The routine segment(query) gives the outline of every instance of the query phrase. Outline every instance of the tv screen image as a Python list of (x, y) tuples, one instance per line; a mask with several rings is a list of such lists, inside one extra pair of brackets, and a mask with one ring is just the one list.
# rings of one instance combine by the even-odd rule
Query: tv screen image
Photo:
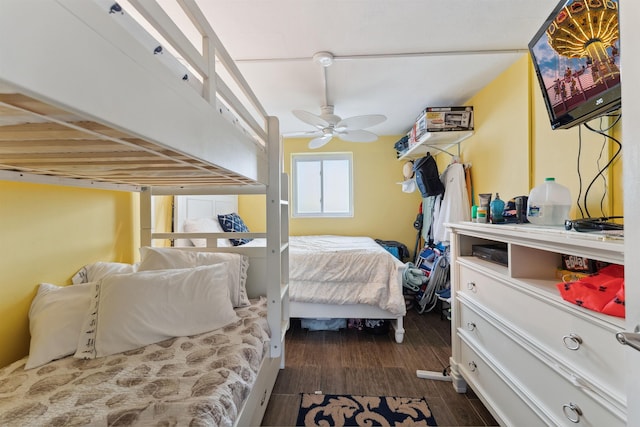
[(529, 44), (529, 49), (550, 119), (552, 128), (569, 128), (619, 108), (620, 104), (620, 62), (618, 18), (618, 0), (563, 0), (556, 7)]

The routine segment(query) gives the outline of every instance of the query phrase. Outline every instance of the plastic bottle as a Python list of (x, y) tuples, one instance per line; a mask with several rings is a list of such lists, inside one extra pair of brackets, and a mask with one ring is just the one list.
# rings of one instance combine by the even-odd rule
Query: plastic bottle
[(487, 211), (487, 208), (483, 206), (479, 206), (477, 209), (477, 215), (476, 222), (481, 223), (487, 223), (489, 214)]
[(500, 193), (496, 193), (496, 197), (490, 203), (490, 217), (492, 223), (500, 223), (504, 222), (503, 213), (505, 205), (504, 201), (500, 199), (499, 194)]
[(571, 205), (571, 195), (568, 188), (555, 182), (555, 178), (545, 178), (545, 182), (537, 186), (532, 189), (528, 198), (527, 209), (527, 218), (532, 224), (541, 225), (563, 225), (568, 216)]

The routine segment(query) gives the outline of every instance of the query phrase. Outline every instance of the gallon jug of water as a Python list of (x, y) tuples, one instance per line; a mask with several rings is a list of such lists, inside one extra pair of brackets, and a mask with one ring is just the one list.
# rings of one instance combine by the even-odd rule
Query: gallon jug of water
[(568, 188), (555, 182), (555, 178), (545, 178), (545, 182), (537, 186), (532, 189), (528, 198), (527, 209), (527, 220), (533, 224), (540, 225), (563, 225), (568, 216), (571, 205), (571, 195)]

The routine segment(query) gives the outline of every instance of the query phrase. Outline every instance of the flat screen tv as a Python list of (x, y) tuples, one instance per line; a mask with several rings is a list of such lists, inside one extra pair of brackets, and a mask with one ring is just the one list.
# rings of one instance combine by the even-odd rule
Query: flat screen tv
[(550, 119), (552, 129), (567, 129), (620, 108), (621, 93), (620, 64), (620, 46), (618, 22), (619, 0), (562, 0), (555, 8), (528, 45), (537, 77)]

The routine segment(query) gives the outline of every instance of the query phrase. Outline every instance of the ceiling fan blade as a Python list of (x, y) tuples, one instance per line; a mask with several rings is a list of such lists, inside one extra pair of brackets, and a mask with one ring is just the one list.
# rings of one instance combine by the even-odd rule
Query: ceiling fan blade
[(336, 129), (341, 129), (341, 128), (357, 130), (357, 129), (361, 129), (376, 125), (385, 121), (387, 116), (381, 115), (362, 115), (348, 118), (342, 120), (336, 124)]
[(310, 141), (308, 146), (310, 149), (314, 149), (319, 148), (323, 146), (329, 142), (332, 138), (333, 134), (325, 134), (325, 135), (314, 139)]
[(308, 112), (303, 110), (293, 110), (292, 112), (297, 118), (306, 123), (316, 127), (316, 128), (321, 129), (328, 127), (330, 124), (326, 120), (319, 116)]
[(377, 135), (371, 132), (363, 130), (348, 130), (346, 131), (338, 132), (337, 134), (339, 138), (345, 141), (352, 142), (373, 142), (379, 139)]
[(311, 138), (319, 136), (322, 136), (323, 134), (320, 130), (316, 130), (314, 131), (303, 131), (284, 133), (283, 136), (285, 137), (294, 138), (298, 137), (303, 138)]

